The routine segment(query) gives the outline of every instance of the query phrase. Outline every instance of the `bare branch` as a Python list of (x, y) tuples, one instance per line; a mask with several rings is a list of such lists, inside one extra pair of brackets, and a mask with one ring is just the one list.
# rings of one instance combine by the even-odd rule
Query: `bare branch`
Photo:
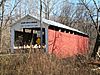
[(7, 1), (6, 0), (2, 0), (0, 3), (0, 8), (2, 6), (3, 2)]
[(96, 8), (97, 10), (98, 8), (98, 7), (95, 0), (93, 0), (94, 4)]
[(78, 10), (77, 8), (76, 10), (72, 15), (70, 19), (70, 24), (71, 26), (74, 21), (73, 18), (76, 13)]
[(5, 26), (6, 26), (11, 17), (11, 15), (14, 10), (20, 2), (19, 0), (14, 6), (12, 10), (11, 10), (9, 15), (4, 25)]
[(90, 17), (92, 21), (95, 26), (96, 30), (97, 28), (97, 26), (94, 20), (90, 10), (86, 4), (85, 4), (83, 0), (81, 0), (81, 1), (87, 10), (88, 10), (89, 14)]

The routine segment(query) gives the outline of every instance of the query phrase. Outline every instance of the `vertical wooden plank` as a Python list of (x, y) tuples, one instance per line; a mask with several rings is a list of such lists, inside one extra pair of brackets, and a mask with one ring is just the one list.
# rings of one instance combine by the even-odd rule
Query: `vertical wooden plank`
[(23, 43), (23, 49), (24, 51), (25, 39), (25, 28), (23, 28), (23, 38), (22, 43), (23, 41), (22, 45)]
[(30, 45), (34, 44), (33, 43), (33, 38), (34, 40), (33, 35), (33, 29), (31, 27), (31, 40)]
[(46, 44), (45, 42), (46, 46), (46, 52), (48, 52), (48, 35), (49, 37), (48, 32), (48, 27), (46, 27), (45, 30), (45, 38)]
[(14, 53), (14, 46), (15, 34), (15, 30), (13, 29), (11, 29), (11, 53)]

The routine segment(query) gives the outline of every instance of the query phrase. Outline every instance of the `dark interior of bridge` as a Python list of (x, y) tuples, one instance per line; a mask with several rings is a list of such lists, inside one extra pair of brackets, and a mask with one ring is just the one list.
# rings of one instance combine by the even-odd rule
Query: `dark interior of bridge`
[[(34, 45), (38, 43), (36, 41), (39, 37), (40, 39), (40, 28), (24, 28), (23, 31), (15, 31), (15, 43), (14, 41), (15, 45), (15, 46), (19, 46), (28, 45), (30, 46), (31, 41), (33, 46)], [(45, 29), (43, 27), (42, 32), (42, 39), (43, 37), (42, 43), (45, 44)], [(33, 40), (32, 41), (32, 39), (33, 39)]]

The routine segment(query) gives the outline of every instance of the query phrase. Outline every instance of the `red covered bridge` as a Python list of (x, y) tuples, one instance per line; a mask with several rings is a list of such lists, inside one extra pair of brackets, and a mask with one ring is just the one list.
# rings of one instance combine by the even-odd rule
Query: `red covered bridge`
[(57, 55), (59, 57), (73, 56), (79, 54), (83, 54), (87, 53), (88, 49), (88, 43), (89, 39), (87, 35), (87, 34), (84, 33), (79, 31), (72, 28), (67, 27), (67, 26), (56, 24), (60, 26), (59, 27), (55, 26), (51, 25), (53, 26), (49, 26), (48, 31), (48, 44), (49, 46), (48, 47), (49, 53), (53, 53)]
[[(78, 30), (64, 25), (50, 20), (44, 19), (42, 19), (42, 26), (43, 32), (42, 30), (43, 34), (42, 32), (43, 39), (42, 41), (45, 46), (46, 51), (50, 53), (53, 53), (58, 57), (64, 58), (68, 56), (73, 56), (79, 54), (83, 54), (87, 53), (88, 49), (88, 43), (89, 39), (87, 34)], [(34, 16), (26, 15), (28, 16), (23, 17), (23, 18), (12, 25), (11, 30), (11, 48), (12, 52), (14, 51), (17, 46), (17, 44), (16, 43), (19, 38), (18, 36), (22, 36), (22, 39), (19, 40), (22, 40), (23, 44), (20, 45), (23, 46), (29, 45), (30, 41), (33, 38), (34, 39), (32, 45), (33, 43), (33, 49), (36, 44), (37, 44), (36, 41), (37, 38), (40, 37), (40, 19)]]

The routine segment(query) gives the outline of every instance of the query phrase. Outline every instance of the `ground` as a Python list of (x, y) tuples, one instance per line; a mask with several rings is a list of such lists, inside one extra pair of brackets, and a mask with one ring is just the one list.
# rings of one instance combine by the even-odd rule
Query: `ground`
[(94, 70), (97, 69), (97, 67), (87, 63), (90, 62), (84, 55), (82, 56), (70, 57), (62, 59), (60, 59), (56, 58), (56, 56), (52, 54), (51, 55), (40, 50), (39, 50), (35, 52), (31, 51), (32, 52), (21, 54), (23, 53), (18, 54), (20, 53), (14, 54), (0, 54), (0, 75), (99, 75), (100, 73), (98, 68), (98, 70)]

